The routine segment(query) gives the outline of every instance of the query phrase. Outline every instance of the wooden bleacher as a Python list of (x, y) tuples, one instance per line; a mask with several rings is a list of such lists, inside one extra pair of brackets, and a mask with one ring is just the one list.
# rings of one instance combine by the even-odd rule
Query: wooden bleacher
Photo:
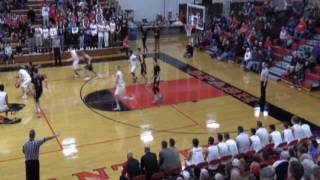
[[(18, 63), (34, 62), (53, 61), (54, 61), (54, 58), (53, 53), (46, 53), (42, 54), (27, 54), (20, 56), (16, 56), (15, 58), (15, 62)], [(121, 52), (121, 47), (116, 47), (112, 48), (108, 48), (91, 50), (86, 50), (86, 53), (92, 57), (103, 57), (119, 55), (119, 57), (122, 53)], [(62, 56), (62, 61), (71, 57), (69, 52), (63, 52), (61, 56)], [(82, 51), (78, 51), (79, 54)]]

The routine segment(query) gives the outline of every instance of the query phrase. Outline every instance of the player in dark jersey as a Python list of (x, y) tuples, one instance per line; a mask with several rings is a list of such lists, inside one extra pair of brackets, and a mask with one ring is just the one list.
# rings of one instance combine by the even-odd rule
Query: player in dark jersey
[(138, 57), (140, 62), (141, 68), (141, 75), (144, 79), (146, 84), (148, 84), (148, 80), (146, 74), (147, 76), (147, 69), (145, 59), (145, 54), (141, 52), (141, 48), (138, 48), (138, 53), (139, 57)]
[(33, 72), (32, 82), (34, 86), (34, 93), (33, 93), (35, 101), (36, 107), (36, 112), (39, 118), (41, 115), (40, 102), (40, 98), (42, 94), (43, 90), (43, 86), (42, 84), (43, 80), (45, 83), (45, 87), (48, 89), (47, 83), (47, 79), (46, 75), (39, 74), (38, 70), (36, 67)]
[[(86, 64), (83, 69), (84, 70), (88, 72), (90, 72), (95, 75), (98, 75), (94, 70), (93, 68), (92, 61), (91, 57), (84, 51), (83, 50), (81, 54), (82, 56), (82, 57)], [(88, 76), (85, 79), (85, 80), (89, 80), (93, 77), (89, 76)]]
[(162, 99), (162, 95), (161, 95), (159, 87), (160, 83), (160, 72), (161, 70), (156, 57), (154, 57), (154, 65), (153, 70), (154, 68), (153, 79), (153, 86), (154, 98), (153, 103), (157, 103)]

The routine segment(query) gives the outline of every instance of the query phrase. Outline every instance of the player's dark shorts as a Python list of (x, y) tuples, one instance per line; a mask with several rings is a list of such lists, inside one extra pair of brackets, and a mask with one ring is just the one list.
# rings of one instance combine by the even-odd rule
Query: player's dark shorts
[(147, 74), (146, 65), (147, 64), (141, 64), (141, 75), (146, 75)]
[(92, 64), (87, 64), (85, 67), (85, 69), (90, 70), (88, 71), (93, 71), (93, 67)]
[(160, 77), (155, 77), (154, 76), (153, 81), (154, 86), (159, 86), (160, 81)]
[(35, 101), (38, 102), (39, 102), (39, 100), (42, 94), (43, 90), (42, 88), (36, 88), (35, 91)]

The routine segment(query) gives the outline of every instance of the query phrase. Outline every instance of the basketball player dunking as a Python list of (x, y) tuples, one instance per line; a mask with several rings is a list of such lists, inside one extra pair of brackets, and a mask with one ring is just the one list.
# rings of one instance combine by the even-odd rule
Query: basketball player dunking
[(157, 103), (161, 101), (162, 97), (162, 95), (161, 95), (159, 86), (160, 84), (160, 67), (157, 61), (157, 59), (158, 58), (154, 57), (154, 65), (153, 70), (154, 68), (153, 81), (153, 86), (154, 98), (153, 103)]
[(130, 70), (131, 76), (132, 74), (133, 83), (136, 83), (137, 81), (137, 76), (135, 74), (136, 69), (138, 68), (139, 60), (137, 56), (133, 54), (132, 50), (129, 51), (129, 56)]
[(145, 59), (145, 55), (146, 54), (142, 53), (141, 48), (138, 48), (139, 60), (140, 60), (141, 70), (141, 75), (144, 79), (145, 80), (145, 84), (148, 84), (147, 73), (147, 69)]

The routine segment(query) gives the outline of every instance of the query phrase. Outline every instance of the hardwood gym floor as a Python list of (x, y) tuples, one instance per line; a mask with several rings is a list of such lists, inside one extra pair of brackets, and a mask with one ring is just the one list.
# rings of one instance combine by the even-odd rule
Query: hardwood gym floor
[[(127, 86), (135, 87), (131, 82), (127, 60), (109, 61), (94, 64), (94, 69), (102, 75), (87, 82), (83, 78), (73, 79), (71, 66), (43, 68), (39, 72), (47, 74), (49, 81), (49, 90), (45, 89), (41, 102), (43, 117), (39, 118), (35, 115), (34, 104), (31, 96), (26, 100), (21, 100), (21, 90), (14, 87), (18, 72), (2, 72), (0, 76), (0, 82), (5, 84), (10, 103), (21, 103), (27, 106), (15, 115), (22, 118), (22, 123), (10, 125), (0, 125), (1, 132), (0, 145), (0, 180), (24, 180), (25, 174), (24, 157), (22, 151), (22, 145), (28, 138), (28, 131), (33, 128), (37, 131), (36, 137), (41, 137), (51, 135), (56, 132), (62, 132), (61, 136), (55, 140), (48, 142), (41, 147), (40, 163), (41, 179), (49, 179), (54, 178), (61, 180), (80, 179), (80, 175), (100, 174), (102, 178), (104, 171), (112, 179), (118, 179), (121, 170), (115, 166), (125, 161), (127, 152), (132, 151), (135, 157), (139, 159), (143, 153), (143, 143), (140, 138), (144, 128), (151, 128), (154, 140), (151, 144), (151, 150), (159, 153), (161, 140), (167, 140), (171, 137), (175, 138), (179, 149), (190, 148), (192, 137), (199, 137), (201, 144), (206, 144), (208, 135), (216, 136), (217, 132), (230, 132), (234, 137), (238, 125), (242, 125), (247, 130), (255, 126), (257, 118), (261, 120), (267, 125), (274, 123), (282, 130), (281, 121), (288, 120), (286, 115), (294, 114), (314, 124), (316, 128), (320, 123), (320, 92), (298, 92), (282, 82), (269, 81), (267, 93), (267, 99), (270, 104), (270, 116), (255, 118), (253, 104), (259, 95), (259, 75), (251, 72), (246, 72), (241, 69), (238, 64), (231, 64), (227, 62), (218, 62), (202, 52), (196, 51), (194, 57), (190, 59), (183, 58), (185, 40), (180, 37), (162, 38), (161, 45), (161, 56), (159, 61), (161, 68), (161, 78), (165, 83), (174, 81), (179, 82), (186, 80), (194, 81), (200, 72), (210, 75), (231, 87), (240, 89), (251, 98), (252, 102), (243, 102), (247, 99), (235, 96), (234, 91), (227, 91), (225, 86), (209, 86), (220, 95), (205, 96), (200, 99), (194, 99), (196, 93), (208, 93), (206, 90), (186, 94), (192, 96), (183, 100), (169, 101), (165, 105), (153, 106), (146, 106), (128, 111), (114, 112), (95, 109), (84, 103), (85, 97), (95, 91), (114, 88), (114, 82), (112, 76), (115, 72), (115, 65), (120, 64), (125, 75)], [(219, 129), (210, 130), (206, 127), (208, 119), (215, 119), (220, 125)], [(148, 76), (151, 80), (152, 70), (152, 56), (147, 58)], [(169, 93), (177, 95), (184, 90), (183, 88), (165, 89)], [(207, 88), (209, 84), (200, 80), (205, 81), (201, 75), (199, 83)], [(139, 88), (139, 97), (143, 95), (143, 88)], [(146, 93), (150, 93), (151, 86), (145, 88)], [(139, 84), (144, 83), (139, 75)], [(152, 49), (152, 39), (148, 47)], [(137, 91), (129, 91), (134, 96)], [(139, 42), (132, 46), (141, 46)], [(145, 102), (140, 99), (138, 103)]]

